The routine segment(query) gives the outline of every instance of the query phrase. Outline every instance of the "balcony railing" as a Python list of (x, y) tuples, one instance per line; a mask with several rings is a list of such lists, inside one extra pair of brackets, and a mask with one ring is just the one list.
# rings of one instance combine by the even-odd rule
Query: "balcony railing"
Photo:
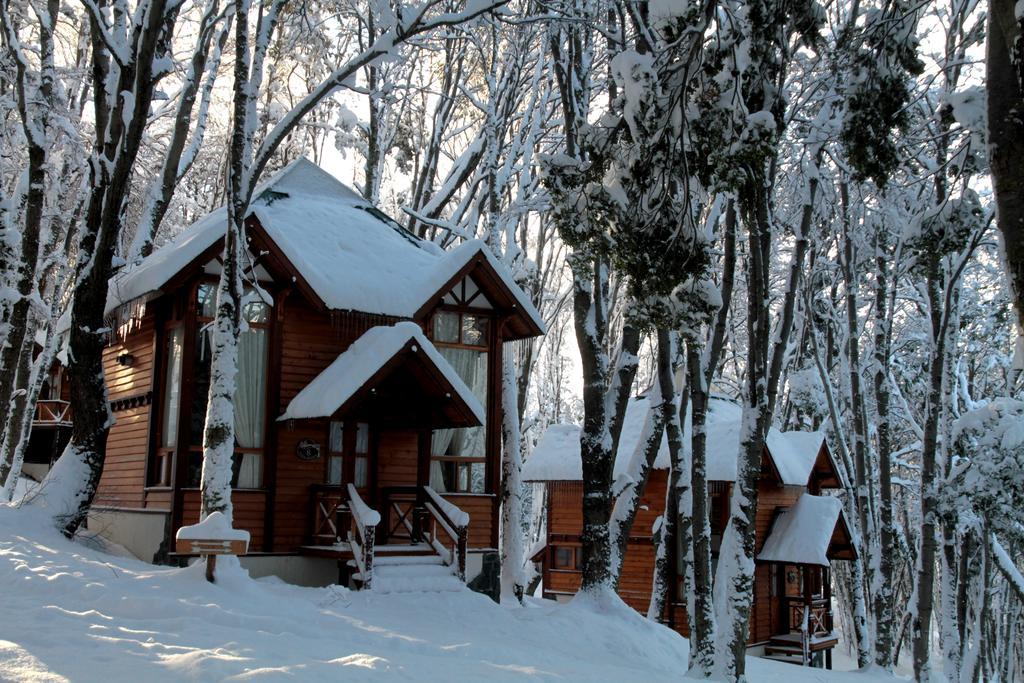
[(72, 426), (72, 412), (70, 402), (59, 400), (37, 400), (32, 423), (32, 427), (68, 427)]

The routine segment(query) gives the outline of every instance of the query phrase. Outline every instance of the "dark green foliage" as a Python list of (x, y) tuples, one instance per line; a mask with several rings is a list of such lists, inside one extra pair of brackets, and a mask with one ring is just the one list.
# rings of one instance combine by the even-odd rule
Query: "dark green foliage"
[(921, 74), (924, 66), (917, 54), (917, 41), (914, 35), (915, 20), (914, 12), (906, 3), (896, 2), (885, 12), (873, 12), (868, 15), (862, 45), (852, 53), (846, 100), (846, 109), (840, 138), (856, 181), (870, 179), (880, 188), (885, 186), (900, 160), (893, 133), (906, 128), (910, 118), (907, 106), (911, 96), (910, 88), (911, 78)]

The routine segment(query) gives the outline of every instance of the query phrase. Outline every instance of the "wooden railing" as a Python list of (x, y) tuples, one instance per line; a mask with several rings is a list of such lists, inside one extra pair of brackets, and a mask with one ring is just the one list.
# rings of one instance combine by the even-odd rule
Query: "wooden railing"
[(791, 631), (801, 631), (804, 626), (806, 615), (806, 626), (810, 637), (822, 636), (831, 633), (831, 615), (829, 601), (824, 598), (814, 598), (808, 606), (803, 599), (790, 598), (789, 602), (790, 626)]
[(72, 422), (71, 404), (69, 402), (60, 400), (37, 400), (35, 408), (35, 412), (33, 418), (33, 426), (71, 426)]
[[(449, 566), (455, 568), (458, 578), (464, 582), (466, 578), (466, 558), (470, 517), (467, 513), (443, 498), (429, 486), (425, 486), (426, 499), (424, 506), (429, 515), (423, 533), (426, 541), (439, 553)], [(439, 528), (445, 533), (443, 539), (438, 533)]]
[(341, 486), (321, 485), (311, 486), (312, 518), (311, 542), (315, 545), (332, 545), (341, 541), (345, 527), (339, 520), (339, 514), (343, 509), (347, 501), (344, 490)]
[(365, 504), (352, 484), (348, 484), (347, 488), (351, 515), (350, 529), (348, 535), (348, 539), (362, 583), (362, 588), (369, 591), (372, 587), (374, 547), (376, 528), (381, 519), (378, 512), (370, 508)]
[(809, 602), (805, 599), (798, 600), (790, 599), (789, 608), (790, 628), (800, 634), (801, 657), (803, 666), (809, 666), (811, 661), (813, 640), (817, 637), (831, 634), (831, 615), (829, 601), (824, 598), (813, 598)]

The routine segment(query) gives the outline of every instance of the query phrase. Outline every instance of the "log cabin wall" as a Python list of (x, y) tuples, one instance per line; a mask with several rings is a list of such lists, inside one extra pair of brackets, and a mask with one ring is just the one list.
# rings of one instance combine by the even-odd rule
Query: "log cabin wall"
[[(755, 568), (755, 594), (756, 598), (751, 618), (751, 642), (763, 642), (769, 640), (773, 634), (788, 632), (788, 626), (784, 628), (781, 620), (782, 606), (778, 585), (773, 585), (773, 573), (772, 566), (768, 564), (757, 564)], [(759, 497), (755, 522), (756, 534), (755, 555), (760, 552), (771, 528), (779, 507), (792, 507), (805, 490), (804, 487), (775, 485), (766, 481), (767, 477), (763, 476), (759, 488)]]
[[(310, 462), (296, 456), (298, 442), (309, 438), (321, 444), (326, 455), (328, 419), (275, 423), (294, 396), (372, 326), (394, 324), (398, 318), (355, 313), (334, 313), (318, 310), (294, 293), (280, 293), (275, 306), (276, 326), (271, 340), (268, 391), (268, 436), (264, 459), (264, 491), (234, 491), (235, 526), (250, 531), (253, 551), (294, 552), (308, 540), (311, 508), (310, 486), (325, 482), (326, 456)], [(104, 365), (115, 422), (108, 441), (106, 463), (97, 494), (96, 506), (128, 510), (148, 509), (165, 513), (172, 509), (174, 493), (170, 488), (146, 487), (148, 458), (152, 448), (160, 399), (160, 351), (164, 335), (157, 333), (160, 305), (153, 302), (137, 327), (123, 339), (114, 339), (104, 352)], [(417, 432), (382, 432), (375, 443), (379, 461), (377, 486), (416, 486)], [(470, 514), (469, 547), (491, 548), (496, 531), (495, 495), (445, 494), (446, 498)], [(190, 488), (181, 492), (180, 525), (198, 521), (200, 492)], [(131, 355), (130, 364), (117, 360)], [(191, 293), (191, 283), (181, 289)]]
[(145, 489), (146, 464), (149, 447), (153, 394), (154, 367), (156, 363), (156, 317), (151, 307), (144, 315), (138, 326), (122, 339), (115, 337), (103, 352), (104, 370), (114, 421), (108, 437), (104, 467), (95, 498), (95, 506), (109, 508), (140, 509), (148, 506), (166, 510), (167, 500), (148, 500)]
[[(641, 613), (646, 615), (652, 591), (655, 553), (651, 531), (654, 521), (663, 512), (667, 485), (668, 470), (653, 470), (650, 475), (632, 531), (621, 571), (618, 592), (623, 601)], [(545, 597), (571, 596), (580, 588), (580, 570), (555, 568), (555, 547), (579, 548), (582, 529), (582, 481), (555, 481), (546, 483), (549, 506), (547, 514), (548, 544), (544, 557), (543, 576)], [(751, 618), (750, 644), (766, 641), (781, 628), (781, 601), (772, 585), (773, 572), (770, 565), (757, 564), (755, 570), (755, 590)], [(755, 524), (757, 537), (755, 548), (759, 552), (774, 519), (776, 508), (792, 506), (803, 491), (802, 487), (779, 487), (764, 477), (760, 483), (758, 509)], [(669, 606), (667, 616), (672, 627), (685, 637), (689, 637), (688, 620), (685, 608), (677, 603)]]
[[(324, 483), (326, 475), (326, 460), (329, 420), (322, 419), (291, 421), (276, 424), (267, 450), (266, 483), (272, 494), (272, 501), (265, 513), (266, 524), (270, 529), (269, 549), (276, 552), (295, 552), (307, 539), (311, 523), (311, 486)], [(267, 418), (272, 421), (282, 414), (295, 396), (367, 330), (375, 326), (395, 324), (398, 318), (354, 313), (332, 313), (318, 310), (296, 294), (278, 298), (275, 313), (279, 327), (279, 358), (280, 378), (277, 398), (271, 397)], [(320, 444), (323, 455), (318, 460), (304, 461), (296, 456), (298, 444), (305, 439), (310, 439)], [(415, 465), (415, 439), (411, 464)]]

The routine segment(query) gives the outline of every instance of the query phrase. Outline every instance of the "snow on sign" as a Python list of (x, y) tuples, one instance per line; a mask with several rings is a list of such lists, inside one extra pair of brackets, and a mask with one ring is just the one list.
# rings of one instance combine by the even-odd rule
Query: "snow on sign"
[(185, 555), (199, 555), (206, 558), (206, 579), (213, 583), (217, 555), (241, 555), (247, 552), (250, 539), (249, 532), (232, 528), (224, 515), (220, 512), (213, 512), (198, 524), (180, 527), (176, 535), (176, 552)]

